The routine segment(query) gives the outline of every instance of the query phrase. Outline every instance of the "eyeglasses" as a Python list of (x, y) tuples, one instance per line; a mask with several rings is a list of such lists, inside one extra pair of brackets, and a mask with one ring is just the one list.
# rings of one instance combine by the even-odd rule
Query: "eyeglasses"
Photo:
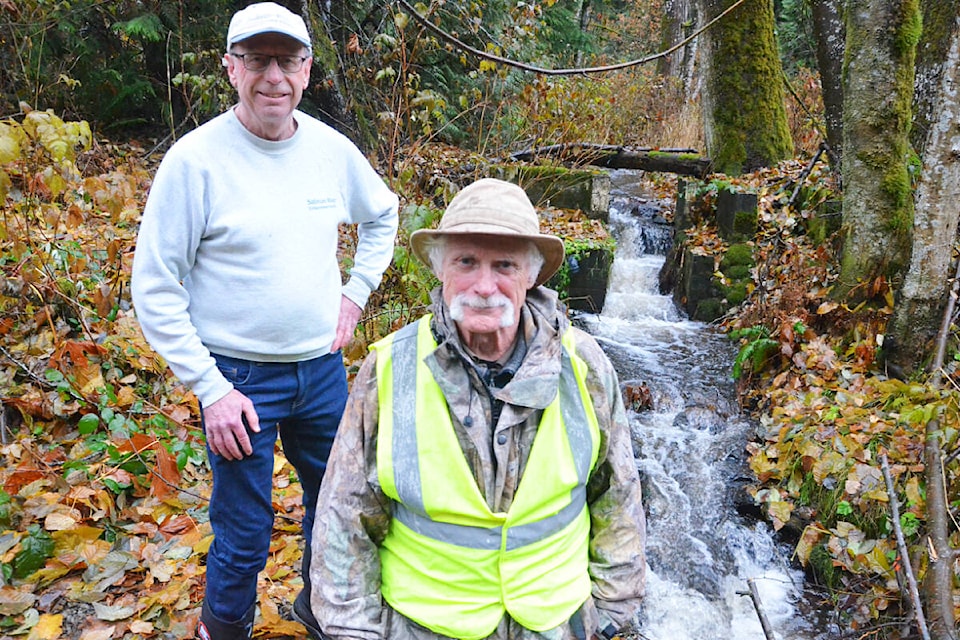
[(276, 60), (281, 71), (287, 74), (295, 73), (301, 70), (308, 57), (293, 55), (268, 55), (256, 53), (232, 53), (231, 51), (230, 55), (240, 59), (245, 69), (252, 72), (260, 72), (264, 71), (269, 67), (272, 60)]

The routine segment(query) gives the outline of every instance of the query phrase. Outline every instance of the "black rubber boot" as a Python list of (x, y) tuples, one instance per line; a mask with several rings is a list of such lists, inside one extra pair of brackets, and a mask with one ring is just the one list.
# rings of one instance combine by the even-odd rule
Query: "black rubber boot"
[(311, 553), (309, 548), (305, 548), (301, 568), (301, 574), (304, 586), (294, 601), (292, 609), (292, 617), (306, 628), (310, 636), (315, 640), (324, 640), (325, 637), (320, 629), (319, 624), (312, 612), (310, 603), (311, 597), (310, 564), (310, 557)]
[(197, 627), (197, 637), (201, 640), (246, 640), (251, 638), (255, 614), (255, 605), (251, 607), (241, 620), (231, 623), (225, 622), (213, 615), (205, 600), (202, 607), (200, 620)]

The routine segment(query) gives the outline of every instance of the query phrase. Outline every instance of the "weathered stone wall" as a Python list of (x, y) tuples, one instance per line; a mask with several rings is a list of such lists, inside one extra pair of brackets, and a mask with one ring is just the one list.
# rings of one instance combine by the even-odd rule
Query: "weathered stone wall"
[[(663, 294), (672, 293), (675, 303), (693, 320), (708, 322), (718, 319), (745, 300), (752, 279), (751, 270), (754, 266), (750, 242), (757, 233), (757, 195), (723, 190), (718, 194), (715, 210), (704, 214), (701, 206), (695, 207), (696, 192), (689, 183), (680, 180), (675, 215), (674, 245), (660, 273), (660, 289)], [(690, 248), (685, 230), (700, 222), (699, 216), (712, 215), (720, 237), (728, 243), (726, 250), (721, 255), (709, 254)]]

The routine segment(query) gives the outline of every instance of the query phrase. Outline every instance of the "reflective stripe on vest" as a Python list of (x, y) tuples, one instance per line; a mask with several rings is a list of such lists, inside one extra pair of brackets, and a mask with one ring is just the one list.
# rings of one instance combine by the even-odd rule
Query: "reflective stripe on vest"
[[(384, 572), (383, 595), (396, 610), (438, 633), (461, 638), (482, 638), (493, 631), (505, 611), (526, 627), (543, 632), (564, 622), (590, 594), (587, 570), (587, 540), (589, 528), (585, 486), (599, 450), (599, 429), (585, 383), (587, 365), (575, 355), (573, 331), (568, 329), (563, 338), (559, 396), (545, 409), (524, 474), (509, 513), (491, 513), (461, 452), (442, 394), (421, 358), (437, 348), (429, 328), (429, 315), (377, 343), (380, 416), (378, 443), (378, 476), (383, 491), (394, 500), (394, 522), (381, 550)], [(433, 498), (425, 498), (421, 466), (427, 458), (417, 438), (428, 433), (431, 445), (447, 447), (443, 471), (435, 471), (434, 482), (441, 474), (452, 493), (432, 492)], [(470, 575), (460, 576), (461, 569), (447, 574), (427, 554), (454, 555)], [(449, 596), (460, 580), (465, 595)], [(423, 562), (429, 575), (421, 574), (410, 568)], [(540, 477), (549, 478), (556, 486), (540, 487)], [(557, 565), (543, 573), (544, 558)], [(418, 401), (423, 422), (417, 429)]]

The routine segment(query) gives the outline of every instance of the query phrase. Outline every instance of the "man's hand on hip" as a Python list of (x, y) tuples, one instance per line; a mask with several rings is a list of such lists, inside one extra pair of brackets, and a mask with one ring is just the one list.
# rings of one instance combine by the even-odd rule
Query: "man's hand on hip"
[(252, 401), (240, 392), (234, 389), (221, 399), (203, 408), (204, 426), (208, 445), (213, 453), (229, 460), (239, 460), (253, 452), (252, 446), (247, 431), (247, 426), (254, 432), (260, 432), (259, 420)]

